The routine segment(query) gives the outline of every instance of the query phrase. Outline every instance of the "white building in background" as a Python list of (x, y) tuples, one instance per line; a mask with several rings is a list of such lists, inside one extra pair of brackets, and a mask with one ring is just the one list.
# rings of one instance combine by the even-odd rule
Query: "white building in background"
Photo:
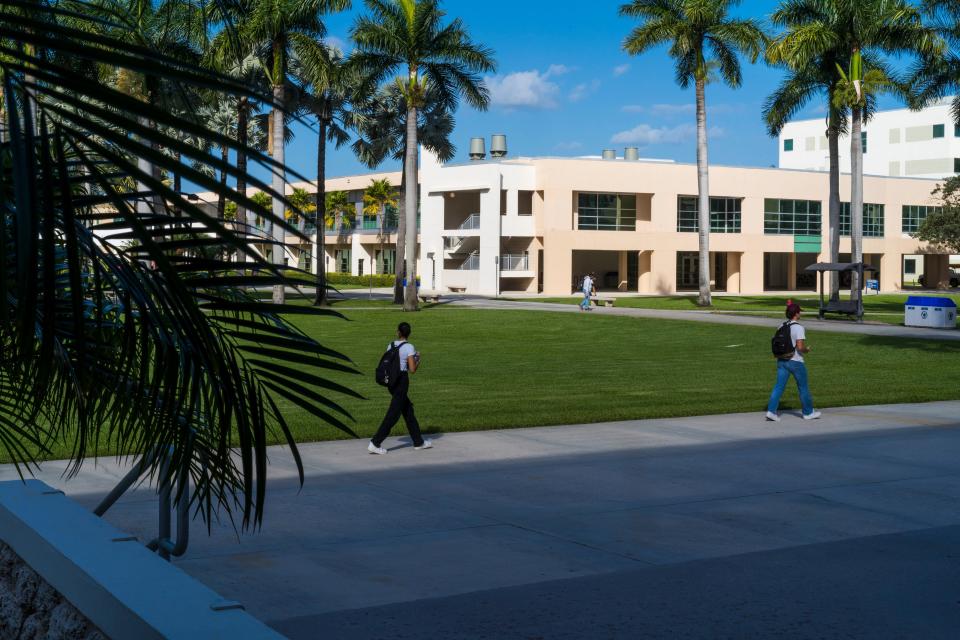
[[(864, 175), (927, 178), (942, 178), (960, 173), (960, 127), (955, 126), (951, 110), (951, 99), (947, 99), (920, 111), (900, 109), (877, 112), (863, 127), (862, 139), (864, 146)], [(829, 152), (825, 133), (826, 123), (825, 118), (791, 122), (785, 126), (779, 138), (779, 168), (824, 171), (829, 170)], [(841, 173), (850, 173), (850, 137), (841, 137), (839, 150)]]

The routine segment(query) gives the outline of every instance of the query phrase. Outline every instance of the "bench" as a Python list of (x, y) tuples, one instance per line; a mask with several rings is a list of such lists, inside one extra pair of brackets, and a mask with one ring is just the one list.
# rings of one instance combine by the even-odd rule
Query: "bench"
[(606, 307), (613, 307), (615, 299), (596, 296), (591, 296), (590, 300), (598, 306), (602, 303)]
[(441, 296), (440, 294), (423, 294), (419, 296), (419, 297), (423, 303), (431, 302), (435, 304), (440, 302)]

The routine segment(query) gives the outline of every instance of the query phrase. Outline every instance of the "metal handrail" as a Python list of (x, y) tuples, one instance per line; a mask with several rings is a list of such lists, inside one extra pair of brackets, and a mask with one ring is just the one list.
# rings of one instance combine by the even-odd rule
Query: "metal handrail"
[(525, 271), (529, 270), (529, 254), (503, 254), (501, 257), (500, 266), (502, 271)]
[(458, 266), (458, 270), (478, 270), (480, 267), (479, 261), (480, 257), (478, 253), (473, 253), (460, 265)]
[[(173, 447), (156, 447), (149, 450), (120, 481), (92, 512), (101, 518), (119, 499), (132, 486), (151, 468), (158, 458), (162, 456), (163, 460), (160, 471), (158, 536), (146, 545), (149, 550), (157, 552), (161, 558), (169, 561), (171, 556), (180, 557), (186, 552), (189, 542), (189, 532), (190, 518), (189, 509), (190, 501), (189, 468), (185, 466), (177, 480), (177, 488), (179, 492), (177, 499), (177, 530), (175, 539), (171, 539), (171, 527), (173, 484), (169, 476), (169, 466), (172, 460)], [(202, 465), (205, 472), (208, 462), (204, 459)]]
[(461, 230), (476, 230), (480, 229), (480, 213), (475, 213), (477, 214), (472, 214), (466, 218), (462, 224), (458, 228)]

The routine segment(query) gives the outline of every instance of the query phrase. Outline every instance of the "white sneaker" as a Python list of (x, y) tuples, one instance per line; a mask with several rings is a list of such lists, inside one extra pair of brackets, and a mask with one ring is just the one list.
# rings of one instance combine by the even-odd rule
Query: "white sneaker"
[(821, 416), (821, 412), (814, 410), (813, 412), (807, 415), (803, 415), (802, 418), (805, 420), (815, 420), (820, 418)]
[(766, 413), (766, 419), (767, 421), (778, 422), (780, 421), (780, 417), (778, 414), (768, 411)]
[(368, 445), (367, 449), (369, 453), (379, 455), (385, 455), (389, 452), (385, 448), (381, 447), (377, 447), (371, 440)]
[(419, 446), (415, 446), (414, 449), (417, 450), (421, 450), (434, 448), (431, 440), (424, 440), (424, 442)]

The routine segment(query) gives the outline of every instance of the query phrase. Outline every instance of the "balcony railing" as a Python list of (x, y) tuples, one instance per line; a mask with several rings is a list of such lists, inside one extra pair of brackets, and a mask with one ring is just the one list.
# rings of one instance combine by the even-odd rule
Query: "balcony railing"
[(461, 230), (476, 230), (480, 229), (480, 214), (473, 214), (468, 216), (464, 222), (458, 227)]
[(469, 256), (458, 268), (460, 270), (479, 270), (480, 266), (480, 257), (478, 253), (474, 253)]
[(525, 271), (529, 270), (529, 254), (502, 254), (500, 262), (500, 267), (502, 271)]

